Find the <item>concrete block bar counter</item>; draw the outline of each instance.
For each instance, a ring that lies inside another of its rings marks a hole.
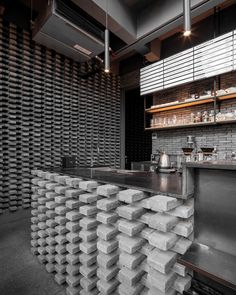
[[[236,0],[8,0],[0,0],[0,295],[236,295]]]

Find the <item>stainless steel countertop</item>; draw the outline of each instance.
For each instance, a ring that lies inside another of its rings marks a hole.
[[[81,177],[85,179],[93,179],[98,181],[102,183],[108,183],[115,184],[120,186],[129,188],[138,189],[156,194],[163,194],[171,196],[178,198],[183,198],[182,193],[182,176],[177,173],[172,173],[170,174],[160,173],[139,171],[125,170],[106,168],[82,168],[78,167],[72,168],[65,168],[58,167],[54,168],[44,168],[43,170],[54,172],[66,175],[76,176]]]

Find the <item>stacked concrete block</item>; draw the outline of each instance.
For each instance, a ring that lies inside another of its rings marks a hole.
[[[117,193],[119,192],[119,188],[114,185],[107,184],[105,185],[98,186],[97,190],[97,194],[99,198],[97,203],[97,207],[99,211],[97,215],[97,221],[100,223],[97,227],[97,231],[98,239],[97,243],[98,253],[97,261],[98,265],[97,275],[99,279],[97,283],[97,287],[100,292],[100,294],[105,295],[115,294],[119,283],[117,277],[119,269],[117,264],[119,256],[119,250],[118,252],[119,243],[117,237],[118,233],[117,224],[116,225],[118,216],[116,212],[116,208],[120,205],[117,199]]]
[[[139,251],[145,243],[145,239],[142,234],[146,227],[145,223],[139,221],[142,215],[144,215],[146,211],[140,204],[148,195],[138,190],[127,189],[127,190],[120,191],[118,197],[119,201],[123,202],[117,210],[120,218],[118,222],[118,229],[120,233],[119,240],[119,247],[121,252],[119,259],[120,270],[118,276],[118,278],[121,284],[119,286],[119,294],[123,295],[134,294],[140,294],[144,288],[144,284],[142,282],[142,277],[146,274],[145,265],[143,268],[143,263],[145,264],[145,255]],[[138,206],[136,205],[136,201],[140,205]]]
[[[68,241],[66,235],[69,231],[66,227],[67,220],[66,217],[66,213],[70,210],[65,204],[72,198],[66,197],[66,191],[71,187],[66,185],[66,179],[71,177],[60,175],[56,175],[54,179],[57,184],[54,188],[54,200],[48,204],[49,209],[54,209],[54,215],[55,226],[54,228],[56,233],[54,237],[50,240],[51,245],[55,247],[55,265],[54,270],[55,268],[55,280],[59,285],[66,283],[67,274],[66,269],[68,264],[66,259],[67,251],[67,247]]]
[[[191,242],[188,238],[193,230],[193,223],[191,216],[193,213],[193,201],[189,200],[183,203],[183,201],[175,198],[161,195],[150,197],[149,202],[151,211],[155,211],[149,216],[147,216],[147,223],[153,230],[152,234],[148,236],[148,241],[151,246],[154,247],[147,256],[148,270],[146,285],[149,289],[149,294],[176,294],[176,292],[183,294],[190,286],[191,282],[191,278],[186,270],[183,270],[181,266],[177,263],[177,259],[180,254],[184,254],[190,246]]]
[[[120,188],[110,184],[100,185],[95,181],[49,173],[39,170],[34,172],[32,184],[31,250],[38,258],[40,262],[45,264],[47,271],[55,274],[55,280],[60,284],[66,283],[66,291],[68,295],[88,295],[99,294],[103,295],[118,294],[123,295],[156,294],[167,295],[180,294],[189,289],[191,282],[191,271],[177,262],[178,257],[184,254],[191,245],[193,232],[193,208],[194,204],[192,199],[185,201],[163,195],[151,196],[147,193],[137,190]]]
[[[82,215],[79,224],[81,228],[79,235],[81,240],[79,248],[80,252],[78,259],[81,265],[79,269],[81,277],[80,280],[80,285],[82,289],[80,294],[98,294],[98,291],[96,287],[97,279],[97,236],[96,229],[98,223],[96,219],[97,211],[97,198],[96,189],[98,184],[93,181],[80,181],[80,188],[85,192],[82,194],[80,194],[79,199],[81,205],[78,212]]]
[[[65,227],[67,231],[66,234],[67,243],[66,246],[66,264],[67,262],[66,271],[67,275],[66,277],[66,281],[68,285],[66,291],[68,295],[76,295],[80,294],[81,287],[80,286],[80,278],[81,280],[80,268],[81,266],[79,258],[80,252],[80,245],[81,239],[80,234],[81,230],[80,221],[83,216],[80,212],[80,208],[83,203],[79,199],[84,192],[83,190],[79,188],[79,183],[83,180],[79,178],[66,178],[65,183],[71,187],[65,191],[65,196],[67,199],[65,204],[67,209],[66,216],[66,223]]]

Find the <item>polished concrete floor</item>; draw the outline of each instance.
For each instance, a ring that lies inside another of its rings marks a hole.
[[[37,259],[30,251],[30,214],[29,210],[22,210],[15,213],[1,215],[0,218],[0,295],[65,295],[65,286],[59,286],[54,280],[54,276],[46,272],[45,267],[39,263]]]

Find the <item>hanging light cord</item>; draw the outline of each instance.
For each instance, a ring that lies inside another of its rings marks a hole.
[[[106,19],[105,24],[106,22],[105,26],[106,24],[106,29],[108,29],[108,0],[106,0]]]

